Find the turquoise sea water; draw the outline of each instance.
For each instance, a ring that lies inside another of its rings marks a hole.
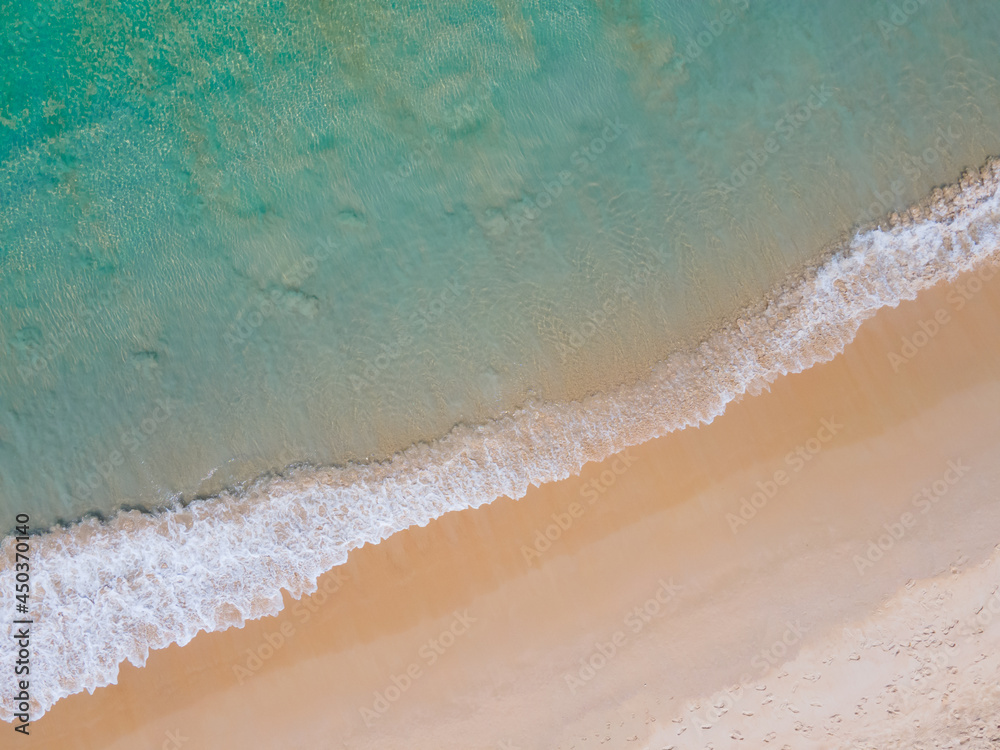
[[[299,461],[340,464],[387,456],[417,441],[433,441],[457,424],[479,424],[509,412],[530,397],[566,401],[638,378],[678,346],[692,342],[861,223],[904,207],[1000,149],[1000,4],[983,1],[790,3],[725,1],[707,3],[142,3],[102,6],[84,2],[26,3],[2,13],[0,95],[0,527],[10,529],[15,513],[30,512],[36,525],[212,494],[224,486]]]

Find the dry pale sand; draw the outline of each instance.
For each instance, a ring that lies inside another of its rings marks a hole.
[[[1000,742],[998,659],[1000,652],[1000,376],[1000,274],[966,301],[956,285],[938,287],[895,310],[883,310],[835,361],[777,382],[770,392],[735,404],[711,425],[669,435],[585,470],[581,476],[533,490],[526,498],[455,513],[352,553],[350,561],[320,581],[331,592],[288,604],[282,615],[154,653],[143,670],[124,665],[118,685],[65,699],[31,728],[35,748],[524,748],[654,748],[997,747]],[[904,364],[888,357],[941,310],[950,318]],[[556,541],[532,546],[546,527]]]

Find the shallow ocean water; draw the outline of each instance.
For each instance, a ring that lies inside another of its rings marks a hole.
[[[640,378],[675,348],[696,340],[854,228],[909,204],[1000,150],[999,6],[991,2],[789,3],[726,1],[713,3],[253,3],[212,6],[152,2],[100,11],[85,1],[26,5],[4,20],[0,43],[15,63],[0,75],[0,526],[11,528],[15,513],[31,512],[34,525],[212,494],[227,485],[300,461],[341,464],[388,456],[417,441],[433,441],[460,423],[476,425],[510,412],[529,399],[570,400]]]

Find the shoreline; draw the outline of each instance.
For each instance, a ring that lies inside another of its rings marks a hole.
[[[160,746],[179,733],[186,748],[287,747],[406,748],[626,748],[774,746],[889,748],[896,738],[955,740],[982,737],[983,721],[1000,715],[1000,699],[989,682],[1000,648],[999,604],[1000,512],[992,491],[1000,477],[1000,383],[996,376],[999,361],[1000,277],[995,277],[959,309],[948,298],[975,278],[967,276],[878,314],[836,360],[779,382],[757,398],[741,400],[709,426],[667,434],[608,461],[586,466],[581,475],[530,490],[527,497],[449,514],[352,552],[347,564],[322,576],[319,593],[286,604],[281,614],[155,652],[144,669],[124,664],[118,685],[61,700],[31,731],[40,747],[68,748]],[[944,307],[955,318],[905,366],[894,372],[888,355]],[[587,507],[541,556],[528,563],[521,551],[575,502]],[[735,533],[726,518],[783,469],[787,481]],[[853,562],[908,511],[919,520],[860,573]],[[940,481],[956,458],[971,468],[923,514],[913,500]],[[798,472],[786,457],[810,455]]]
[[[436,443],[415,445],[383,464],[292,471],[246,483],[241,489],[160,514],[121,513],[106,523],[91,520],[36,536],[38,642],[43,653],[64,655],[63,662],[42,656],[40,690],[33,697],[33,720],[64,696],[115,682],[123,660],[141,666],[152,650],[189,642],[198,632],[224,630],[282,610],[284,590],[295,600],[315,590],[316,578],[347,559],[348,552],[413,526],[422,527],[449,511],[480,507],[500,497],[520,498],[532,487],[567,478],[589,463],[684,428],[708,424],[746,394],[758,395],[781,377],[833,359],[852,338],[864,319],[974,267],[993,269],[998,251],[995,220],[1000,163],[993,159],[980,170],[967,172],[959,184],[935,192],[904,215],[892,214],[889,230],[869,229],[757,305],[691,352],[680,352],[653,368],[649,380],[569,404],[533,404],[490,425],[457,428]],[[1,601],[7,604],[13,590],[13,569],[0,567]],[[0,718],[11,721],[9,688],[3,688]],[[176,591],[177,575],[185,577],[184,592]],[[166,581],[150,575],[151,570],[164,570]],[[62,618],[62,628],[48,623]]]
[[[790,272],[785,279],[752,304],[739,308],[728,320],[708,327],[693,345],[686,346],[650,366],[650,371],[679,356],[690,356],[747,319],[764,314],[767,308],[784,296],[795,293],[829,263],[849,254],[851,244],[861,236],[877,231],[911,228],[922,220],[937,221],[955,218],[957,212],[969,205],[956,205],[956,199],[962,199],[962,191],[972,191],[983,185],[992,185],[994,189],[1000,189],[1000,156],[992,156],[979,168],[965,168],[959,180],[942,187],[935,187],[928,195],[905,210],[887,212],[883,219],[863,222],[828,244],[815,260],[801,268]],[[47,529],[33,529],[28,534],[33,537],[69,530],[91,521],[104,525],[112,524],[121,516],[133,513],[154,517],[185,510],[193,504],[215,502],[225,497],[252,491],[262,485],[283,480],[304,472],[371,470],[388,467],[409,452],[428,447],[447,438],[455,432],[467,429],[475,430],[485,425],[458,424],[443,436],[431,441],[419,441],[384,459],[352,462],[348,464],[314,464],[304,460],[293,461],[276,470],[265,472],[225,486],[217,493],[210,495],[197,495],[178,503],[150,508],[123,507],[110,514],[92,510],[72,520],[60,520]],[[515,415],[546,407],[546,401],[530,401],[514,408],[493,422],[501,421],[511,414]],[[594,392],[567,404],[573,405],[642,383],[628,382],[608,392]]]

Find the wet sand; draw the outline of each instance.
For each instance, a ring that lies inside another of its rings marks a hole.
[[[50,748],[547,748],[828,747],[890,747],[895,738],[984,742],[1000,733],[996,654],[1000,652],[1000,614],[988,618],[1000,578],[996,547],[1000,541],[1000,273],[974,293],[968,276],[868,320],[847,350],[830,363],[777,381],[768,392],[736,403],[710,425],[674,433],[585,468],[581,476],[531,490],[525,498],[457,512],[353,552],[348,563],[321,578],[321,594],[287,603],[283,614],[153,653],[142,670],[125,663],[117,685],[64,699],[32,727],[32,746]]]

